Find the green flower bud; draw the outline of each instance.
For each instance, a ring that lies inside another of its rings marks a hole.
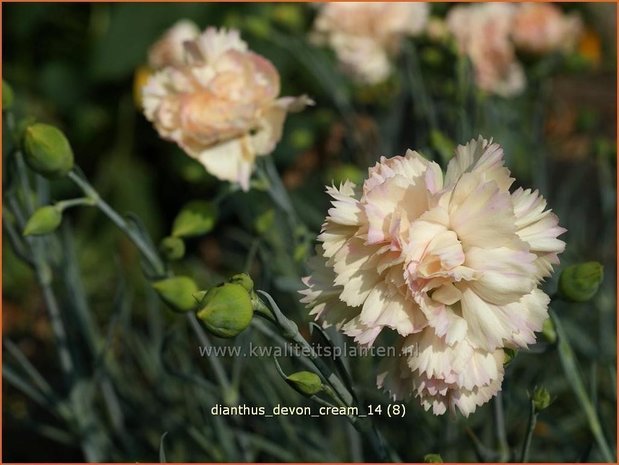
[[[178,214],[174,221],[172,231],[172,236],[179,237],[191,237],[206,234],[211,231],[216,223],[218,215],[217,207],[213,203],[205,201],[192,201],[185,205]]]
[[[275,6],[273,10],[273,19],[277,22],[293,30],[298,30],[302,29],[304,22],[304,11],[298,5],[284,4]]]
[[[557,339],[557,335],[551,318],[547,318],[544,322],[542,330],[542,333],[546,339],[549,343],[553,344],[555,343]]]
[[[312,132],[305,128],[300,128],[293,130],[290,136],[291,143],[293,147],[297,150],[304,150],[308,148],[312,145],[314,141],[314,137]]]
[[[10,109],[12,105],[13,101],[13,92],[11,88],[6,81],[2,80],[2,110],[6,111]]]
[[[310,250],[309,244],[305,243],[302,243],[297,245],[294,249],[293,254],[293,260],[298,263],[299,263],[305,260]]]
[[[24,135],[24,143],[25,159],[30,168],[42,175],[48,178],[57,178],[65,176],[73,167],[74,159],[73,152],[68,140],[60,130],[53,126],[40,123],[35,123],[26,128]]]
[[[254,16],[250,16],[245,19],[244,26],[250,33],[254,35],[258,38],[266,38],[270,37],[271,33],[271,27],[268,21],[260,17]]]
[[[23,234],[25,236],[33,236],[49,234],[56,230],[61,223],[62,219],[62,213],[60,209],[54,206],[45,206],[36,210],[27,222],[24,229]]]
[[[286,379],[287,383],[300,393],[304,395],[311,396],[320,392],[323,388],[322,382],[319,376],[313,372],[305,371],[301,371],[289,375]]]
[[[208,330],[216,336],[227,338],[235,337],[248,327],[251,321],[253,314],[252,305],[250,295],[246,288],[240,284],[232,283],[225,283],[221,285],[210,289],[205,296],[201,303],[201,308],[197,313],[198,318],[202,321]]]
[[[504,351],[504,360],[503,364],[506,366],[510,364],[516,356],[518,352],[514,349],[509,348],[505,348]]]
[[[596,293],[603,279],[603,266],[598,262],[593,261],[567,267],[561,274],[559,281],[559,293],[564,299],[576,302],[585,302],[591,299]]]
[[[427,463],[443,463],[443,460],[440,454],[426,454],[424,457],[424,462]]]
[[[176,260],[183,258],[185,251],[185,245],[183,240],[177,237],[170,236],[165,238],[161,241],[159,249],[166,259],[171,261]]]
[[[532,396],[532,400],[534,405],[535,410],[538,412],[545,409],[550,405],[551,401],[550,393],[543,387],[536,387]]]
[[[259,215],[256,219],[254,223],[254,228],[255,226],[256,231],[259,235],[263,235],[267,233],[273,226],[275,221],[275,209],[268,209]]]
[[[195,282],[191,278],[183,276],[176,277],[165,279],[155,282],[152,285],[162,300],[174,310],[180,312],[187,312],[196,308],[199,302],[194,298],[194,294],[199,291]]]
[[[244,287],[247,291],[251,293],[253,291],[254,285],[253,281],[249,275],[245,273],[241,273],[233,276],[229,279],[229,282],[232,283],[238,284]]]

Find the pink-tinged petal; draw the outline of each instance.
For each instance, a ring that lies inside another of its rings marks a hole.
[[[459,145],[456,150],[456,156],[449,161],[445,177],[445,186],[454,186],[458,180],[464,173],[473,172],[481,175],[482,182],[487,182],[494,181],[502,192],[506,192],[515,180],[509,176],[509,171],[504,165],[504,154],[501,146],[491,141],[486,140],[479,136],[478,139],[473,139],[465,145]]]
[[[468,329],[468,323],[466,319],[455,313],[453,307],[435,302],[429,296],[418,296],[417,300],[421,309],[428,321],[428,325],[433,328],[437,336],[444,337],[446,342],[451,345],[457,342],[464,340],[467,335]]]
[[[480,272],[477,279],[469,283],[470,288],[481,298],[492,304],[503,305],[519,300],[522,296],[529,293],[537,283],[535,275],[536,269],[534,262],[537,257],[529,252],[507,248],[485,249],[473,247],[467,251],[466,260],[466,265],[475,270]]]
[[[326,262],[318,255],[311,258],[308,262],[308,266],[311,271],[311,275],[306,277],[302,280],[306,288],[299,291],[302,296],[301,302],[311,309],[310,315],[315,316],[316,319],[323,321],[325,328],[334,324],[338,330],[347,322],[358,315],[359,311],[349,307],[338,298],[342,288],[334,285],[335,273],[330,267],[326,266]]]
[[[334,268],[336,275],[335,284],[344,287],[339,298],[351,306],[358,306],[363,303],[376,284],[380,280],[380,276],[376,271],[375,265],[377,258],[374,254],[377,249],[376,246],[371,254],[371,249],[360,239],[354,237],[345,243],[333,258]]]
[[[250,141],[246,138],[238,138],[225,143],[214,146],[201,152],[196,155],[196,159],[212,174],[216,176],[217,178],[239,184],[244,191],[249,191],[249,181],[253,166],[254,160],[256,155],[253,151]]]
[[[502,376],[501,378],[493,381],[492,383],[486,386],[477,387],[472,390],[468,390],[462,389],[453,391],[450,396],[450,406],[453,411],[457,408],[463,416],[467,417],[479,407],[487,402],[501,390]]]
[[[150,67],[154,69],[161,69],[170,66],[181,66],[186,63],[185,56],[184,42],[194,40],[199,36],[200,32],[196,24],[188,20],[180,20],[167,30],[163,37],[150,47],[148,54],[148,62]]]
[[[317,237],[318,241],[322,242],[323,256],[326,258],[331,258],[339,251],[346,242],[354,236],[358,228],[353,226],[342,225],[329,220],[328,220],[323,224],[322,233]]]
[[[369,326],[360,321],[360,317],[355,317],[346,323],[342,328],[342,332],[347,335],[354,338],[355,342],[363,346],[368,347],[372,346],[375,340],[381,332],[382,328],[381,326]]]
[[[565,242],[556,238],[567,231],[558,225],[558,219],[556,215],[546,208],[546,200],[536,191],[517,189],[512,195],[512,199],[518,236],[529,245],[531,251],[538,256],[536,263],[538,279],[546,278],[552,273],[552,265],[559,263],[558,254],[565,250]]]
[[[435,290],[432,294],[432,299],[436,301],[445,305],[452,305],[457,302],[461,299],[462,295],[461,291],[455,286],[452,283],[448,282]]]
[[[460,177],[454,188],[450,203],[450,211],[451,227],[457,234],[465,249],[474,246],[488,248],[510,246],[516,248],[521,247],[519,238],[515,233],[516,229],[511,200],[509,193],[501,191],[495,182],[480,183],[479,177],[471,173],[466,173]]]
[[[424,315],[414,301],[408,300],[402,295],[398,289],[383,283],[378,283],[369,294],[363,305],[359,318],[361,322],[370,326],[384,326],[396,330],[402,337],[412,333],[420,331],[427,325]]]
[[[463,290],[461,302],[462,314],[468,325],[468,336],[471,342],[475,347],[486,350],[494,350],[499,347],[503,347],[503,341],[509,339],[513,331],[513,328],[508,316],[497,306],[489,303],[480,298],[472,289],[468,288]]]
[[[521,347],[525,348],[529,345],[535,343],[536,339],[535,333],[542,330],[543,324],[548,317],[548,307],[550,300],[549,296],[539,289],[536,288],[529,294],[521,298],[520,301],[510,304],[508,307],[512,313],[521,315],[523,322],[517,330],[513,333],[508,342],[511,347]]]
[[[334,206],[328,210],[329,215],[328,218],[331,222],[343,225],[352,226],[359,226],[361,222],[362,211],[358,201],[354,197],[354,185],[351,181],[346,181],[339,190],[334,186],[327,188],[327,192],[334,200],[330,203]]]

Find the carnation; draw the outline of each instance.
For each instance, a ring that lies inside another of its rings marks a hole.
[[[185,62],[185,50],[184,43],[187,41],[193,41],[200,35],[200,31],[197,25],[189,20],[180,20],[164,33],[164,35],[150,47],[148,54],[148,64],[153,69],[161,69],[170,66],[182,66]]]
[[[328,44],[335,52],[345,71],[358,81],[365,84],[376,84],[386,79],[391,71],[391,60],[399,51],[402,39],[407,36],[415,36],[422,33],[428,20],[429,5],[421,2],[386,2],[382,3],[362,2],[336,2],[326,4],[321,8],[314,24],[314,42]]]
[[[516,59],[514,46],[510,36],[515,10],[515,5],[501,3],[489,3],[454,7],[450,10],[447,17],[447,27],[455,39],[457,47],[460,53],[467,56],[472,62],[477,86],[484,91],[506,97],[520,94],[525,87],[526,81],[524,71],[521,65]]]
[[[405,155],[382,159],[369,169],[367,178],[360,187],[348,181],[337,187],[327,187],[327,193],[334,199],[321,232],[316,256],[309,263],[312,272],[304,281],[303,299],[313,315],[327,326],[332,325],[362,345],[371,346],[383,330],[393,330],[400,340],[401,354],[379,377],[379,383],[397,399],[412,394],[420,398],[422,405],[437,414],[457,408],[466,416],[497,393],[503,376],[503,348],[525,347],[533,343],[547,316],[548,296],[538,287],[550,274],[566,244],[558,238],[564,231],[538,191],[512,188],[514,181],[504,164],[502,147],[481,137],[458,147],[444,174],[438,164],[409,149]]]
[[[556,5],[546,4],[525,3],[519,6],[515,15],[514,19],[512,36],[517,48],[532,54],[543,54],[558,51],[568,51],[573,49],[582,31],[582,20],[577,14],[564,15]]]
[[[206,170],[218,178],[238,184],[244,190],[249,190],[249,182],[257,157],[270,154],[280,139],[287,112],[300,110],[312,102],[306,97],[280,97],[280,79],[276,68],[265,58],[250,51],[237,30],[210,28],[193,40],[183,42],[185,59],[182,65],[169,66],[152,75],[143,89],[143,104],[146,118],[151,121],[162,138],[175,142],[190,156],[200,162]]]

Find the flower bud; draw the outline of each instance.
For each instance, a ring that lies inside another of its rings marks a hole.
[[[254,228],[255,226],[256,231],[259,235],[263,235],[267,233],[273,226],[275,221],[275,209],[269,209],[259,214],[254,223]]]
[[[550,393],[543,387],[536,387],[532,396],[532,400],[534,405],[535,410],[538,412],[545,409],[550,405],[551,401]]]
[[[205,296],[201,303],[201,309],[197,312],[197,316],[211,333],[217,336],[227,338],[235,337],[248,327],[251,321],[253,314],[252,304],[249,292],[243,285],[235,283],[226,283],[210,289]]]
[[[159,249],[166,259],[171,261],[180,259],[184,256],[185,252],[185,245],[183,240],[177,237],[170,236],[165,238],[161,241]]]
[[[297,31],[303,29],[304,19],[304,12],[299,5],[286,4],[282,4],[274,7],[272,14],[275,21],[287,27],[291,30]]]
[[[567,267],[561,274],[559,281],[559,292],[561,296],[567,300],[578,302],[585,302],[591,299],[596,293],[603,279],[603,266],[598,262],[593,261]]]
[[[424,457],[424,462],[427,463],[443,463],[443,460],[440,454],[426,454]]]
[[[53,126],[40,123],[31,124],[25,131],[24,142],[25,160],[31,169],[48,178],[57,178],[65,176],[73,167],[74,159],[73,152],[68,140],[60,130]]]
[[[268,38],[271,34],[271,27],[268,21],[260,17],[256,16],[248,16],[245,20],[244,25],[247,30],[252,34],[259,38]]]
[[[320,392],[323,388],[322,382],[319,376],[313,372],[305,371],[301,371],[292,374],[287,377],[286,378],[287,383],[297,391],[304,395],[311,396]]]
[[[301,243],[301,244],[296,245],[293,252],[293,260],[298,263],[303,262],[307,257],[310,251],[310,249],[309,244],[305,243]]]
[[[174,221],[172,231],[172,236],[181,237],[190,237],[202,235],[211,231],[216,223],[218,214],[217,207],[212,203],[205,201],[192,201],[185,205],[178,214]]]
[[[62,213],[60,209],[55,206],[45,206],[36,210],[27,222],[24,229],[23,234],[25,236],[33,236],[49,234],[56,230],[61,223],[62,219]]]
[[[253,291],[254,285],[253,281],[249,275],[245,273],[241,273],[233,276],[229,279],[229,282],[232,283],[238,284],[244,287],[247,291],[251,293]]]
[[[197,300],[193,297],[198,290],[196,283],[190,278],[185,276],[179,276],[154,282],[152,285],[162,300],[174,310],[180,312],[187,312],[193,310],[198,304]]]
[[[557,339],[557,335],[551,318],[547,318],[544,322],[543,324],[542,333],[546,339],[549,343],[553,344],[555,343]]]
[[[5,82],[7,81],[2,80],[2,110],[6,111],[10,109],[12,105],[13,101],[13,92],[11,87]]]

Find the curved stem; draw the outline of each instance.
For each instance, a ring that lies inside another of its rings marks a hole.
[[[30,237],[26,239],[30,247],[32,255],[32,261],[37,280],[42,290],[44,299],[49,313],[51,327],[57,343],[60,362],[63,373],[67,376],[70,386],[74,373],[74,363],[68,348],[68,337],[62,319],[59,307],[51,286],[52,280],[52,273],[44,255],[40,238]],[[27,217],[31,216],[34,210],[34,204],[30,195],[30,186],[22,153],[18,151],[15,155],[17,169],[22,191],[26,199]]]
[[[55,203],[56,207],[62,210],[68,209],[77,206],[95,206],[95,202],[93,198],[89,197],[81,197],[83,198],[78,198],[59,201]]]
[[[600,421],[596,410],[588,395],[577,364],[576,358],[560,320],[555,313],[551,309],[550,313],[558,338],[558,342],[557,346],[562,366],[569,384],[581,405],[584,411],[589,424],[590,429],[597,443],[604,461],[609,462],[615,462],[610,448],[604,435]]]
[[[531,400],[530,405],[530,413],[528,426],[522,451],[521,458],[520,462],[528,462],[531,443],[534,430],[537,420],[538,413],[536,412],[533,400]]]
[[[499,391],[496,396],[494,401],[495,413],[495,423],[497,438],[499,445],[499,450],[500,454],[499,459],[500,462],[507,462],[509,459],[509,446],[507,440],[503,403],[501,391]]]
[[[149,263],[157,276],[164,276],[166,273],[166,268],[164,263],[156,252],[151,249],[151,248],[128,222],[121,217],[109,204],[102,199],[92,185],[84,178],[76,173],[76,171],[71,171],[68,176],[92,201],[97,208],[103,213],[119,228],[129,237],[145,258]]]
[[[270,295],[263,291],[257,291],[269,301],[271,311],[274,318],[268,320],[280,327],[285,338],[300,345],[303,349],[303,353],[309,354],[308,357],[333,390],[334,398],[338,404],[348,407],[355,406],[354,397],[339,378],[323,361],[316,353],[313,347],[309,343],[300,333],[296,324],[283,315],[283,314]],[[364,418],[360,418],[356,416],[347,416],[349,420],[358,431],[366,436],[381,460],[387,461],[395,459],[390,457],[384,440],[376,428],[374,424],[368,417]],[[256,301],[258,305],[269,309],[260,299],[256,297]]]

